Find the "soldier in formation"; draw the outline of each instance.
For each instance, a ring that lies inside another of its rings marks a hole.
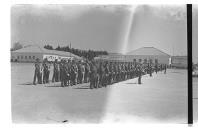
[[[53,71],[52,82],[59,82],[61,83],[61,87],[73,86],[78,84],[89,83],[90,85],[90,89],[105,87],[112,84],[130,79],[137,78],[138,78],[138,84],[142,83],[141,79],[142,75],[149,74],[151,78],[153,72],[163,71],[164,69],[164,74],[166,74],[166,68],[167,68],[165,64],[159,64],[145,63],[143,64],[135,62],[120,62],[98,61],[94,60],[90,61],[86,60],[86,61],[73,60],[69,59],[62,59],[59,63],[57,59],[56,58],[53,64]],[[39,60],[40,59],[36,59],[35,66],[35,70],[34,75],[33,84],[36,84],[36,79],[39,84],[45,83],[49,83],[50,66],[50,62],[46,59],[45,58],[42,64]]]
[[[41,80],[41,65],[39,60],[37,57],[35,64],[34,63],[35,68],[33,82],[33,84],[36,85],[36,81],[37,79],[37,83],[41,84],[42,83]]]

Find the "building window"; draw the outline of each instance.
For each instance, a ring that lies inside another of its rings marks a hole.
[[[27,59],[27,56],[25,56],[25,59]]]
[[[21,59],[23,59],[23,56],[21,56]]]
[[[133,62],[136,62],[136,59],[133,59]]]
[[[29,56],[29,59],[31,59],[31,56]]]
[[[17,56],[17,60],[18,59],[21,57]]]
[[[35,56],[33,56],[33,59],[35,59]]]

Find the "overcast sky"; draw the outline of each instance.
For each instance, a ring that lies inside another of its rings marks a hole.
[[[12,44],[15,42],[20,42],[24,44],[38,44],[42,46],[48,44],[58,47],[56,45],[67,46],[70,42],[74,48],[86,49],[103,50],[110,52],[120,52],[125,53],[144,46],[151,47],[155,47],[171,55],[187,55],[186,24],[186,10],[185,5],[154,5],[156,6],[146,5],[137,6],[121,5],[96,6],[94,5],[90,6],[80,5],[33,5],[16,5],[12,7],[11,14],[11,40]],[[198,26],[193,23],[194,31],[198,31]],[[198,14],[195,15],[196,22],[198,22]],[[194,12],[198,13],[198,11]]]

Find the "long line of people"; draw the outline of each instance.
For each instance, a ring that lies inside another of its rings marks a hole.
[[[96,88],[107,87],[107,85],[111,85],[111,84],[127,80],[128,79],[132,79],[136,77],[138,77],[138,84],[141,84],[141,79],[142,75],[149,74],[152,78],[152,73],[154,72],[163,71],[163,69],[165,74],[166,72],[166,68],[167,68],[166,64],[161,64],[143,63],[145,64],[130,62],[121,62],[99,61],[87,61],[65,60],[61,60],[59,63],[56,59],[53,63],[53,71],[52,82],[61,82],[61,86],[64,87],[71,86],[84,83],[89,83],[90,87],[90,89]],[[34,75],[33,84],[36,84],[36,80],[37,78],[37,83],[41,84],[43,83],[44,84],[49,83],[50,66],[51,64],[45,59],[41,64],[38,58],[35,63],[35,71]]]

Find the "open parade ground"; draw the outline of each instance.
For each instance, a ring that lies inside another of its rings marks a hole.
[[[89,84],[83,84],[67,87],[60,87],[60,83],[55,83],[32,85],[34,69],[34,64],[30,63],[12,63],[11,66],[12,112],[12,118],[14,123],[64,123],[94,123],[117,122],[126,122],[171,123],[187,123],[187,70],[168,69],[165,75],[163,71],[157,74],[153,73],[153,77],[146,75],[142,77],[142,85],[137,85],[137,78],[132,79],[111,85],[105,88],[93,89],[89,89]],[[197,95],[198,89],[198,80],[194,78],[194,108],[198,107]],[[194,115],[198,115],[198,111],[194,109]],[[50,80],[52,77],[52,73],[53,69],[51,69],[50,76]],[[194,116],[196,121],[198,116]]]

